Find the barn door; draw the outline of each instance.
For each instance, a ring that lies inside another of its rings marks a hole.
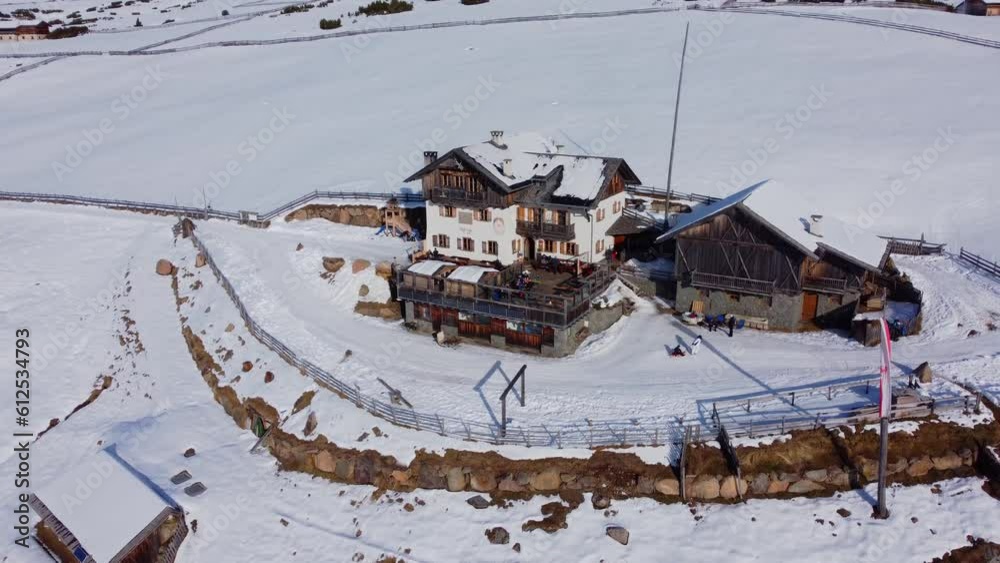
[[[811,321],[816,318],[818,307],[818,294],[806,292],[803,295],[803,306],[801,319],[804,321]]]

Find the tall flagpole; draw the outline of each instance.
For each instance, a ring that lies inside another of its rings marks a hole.
[[[889,424],[892,391],[890,373],[892,354],[891,336],[887,321],[883,318],[880,322],[882,361],[880,371],[880,400],[879,404],[880,418],[880,457],[878,479],[878,496],[875,517],[881,519],[886,519],[889,515],[886,503],[886,484],[888,452]]]
[[[679,108],[681,96],[684,69],[686,58],[686,49],[688,42],[688,38],[690,22],[687,22],[685,31],[677,90],[675,101],[675,109],[669,158],[667,184],[667,213],[669,213],[669,207],[672,189],[672,174],[674,159],[678,121]]]

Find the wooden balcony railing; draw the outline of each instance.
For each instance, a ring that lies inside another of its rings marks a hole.
[[[845,294],[848,290],[848,280],[844,279],[820,277],[805,277],[803,280],[803,289],[813,291],[828,293]]]
[[[434,203],[464,207],[505,207],[504,198],[500,195],[490,191],[478,191],[476,192],[453,188],[432,188],[430,200]]]
[[[564,328],[579,319],[591,309],[592,301],[605,290],[615,278],[609,268],[602,264],[589,276],[580,279],[581,283],[577,290],[569,294],[555,295],[529,290],[520,290],[496,285],[449,281],[446,285],[441,279],[405,271],[399,272],[397,279],[398,300],[422,303],[518,322],[526,322]]]
[[[571,224],[564,225],[545,222],[529,221],[517,220],[516,231],[518,235],[547,240],[573,240],[575,237],[575,226]]]
[[[705,273],[695,271],[690,273],[690,282],[692,286],[764,296],[773,296],[775,289],[774,281],[760,280],[715,274]]]

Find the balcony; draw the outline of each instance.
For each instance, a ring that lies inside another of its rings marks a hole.
[[[433,203],[459,207],[472,207],[476,208],[495,207],[505,207],[503,197],[491,191],[480,191],[476,192],[453,188],[432,188],[430,194],[430,198]]]
[[[564,225],[552,223],[517,220],[516,231],[518,235],[538,239],[548,240],[567,241],[575,239],[575,227],[571,224]]]
[[[848,291],[847,280],[845,279],[818,277],[804,277],[802,286],[804,290],[823,293],[846,294]]]
[[[726,291],[770,297],[775,293],[775,283],[772,281],[760,280],[715,274],[705,273],[695,271],[690,273],[690,284],[696,287],[715,289]]]

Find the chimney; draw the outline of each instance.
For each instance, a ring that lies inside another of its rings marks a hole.
[[[438,152],[434,151],[426,151],[423,153],[424,157],[424,164],[427,165],[435,161],[438,157]]]
[[[504,143],[504,132],[501,130],[492,130],[491,133],[491,143],[500,148],[506,149],[506,146]]]
[[[818,214],[810,216],[809,232],[814,236],[822,238],[823,236],[823,216]]]
[[[511,179],[514,175],[513,172],[512,159],[503,159],[503,175]]]

